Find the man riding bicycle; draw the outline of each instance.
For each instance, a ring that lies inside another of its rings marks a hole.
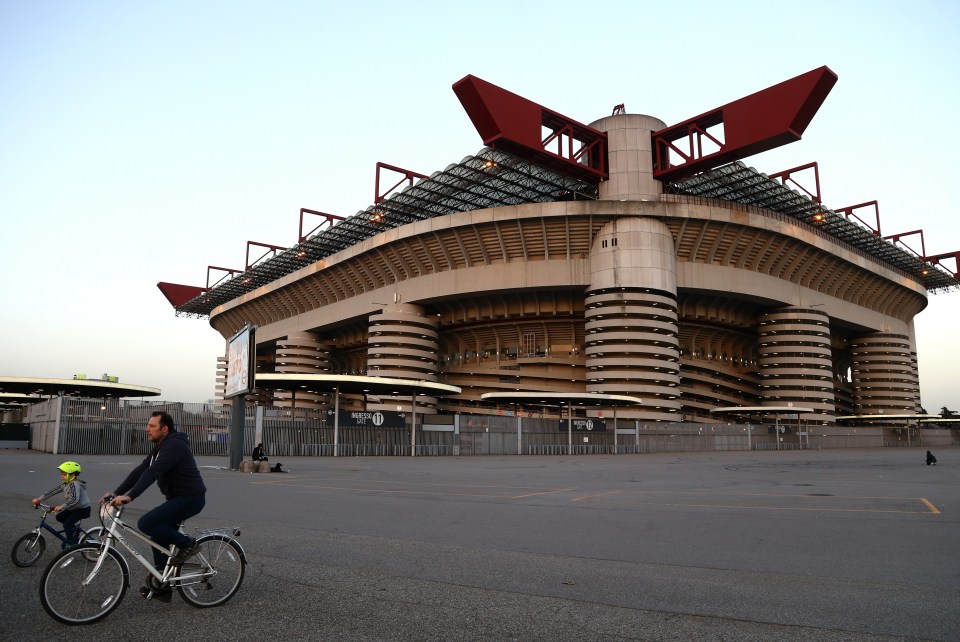
[[[182,565],[186,560],[200,552],[201,547],[195,540],[180,532],[178,528],[181,522],[200,513],[204,506],[206,488],[197,466],[186,435],[177,431],[172,417],[167,412],[153,412],[146,428],[148,439],[155,444],[149,455],[132,471],[113,493],[106,493],[103,497],[104,501],[113,495],[111,503],[117,507],[131,502],[146,490],[155,481],[166,499],[164,503],[145,513],[138,521],[139,530],[150,536],[152,540],[163,546],[177,545],[177,552],[171,561],[173,565]],[[165,566],[166,556],[160,551],[153,549],[154,563],[158,570]]]

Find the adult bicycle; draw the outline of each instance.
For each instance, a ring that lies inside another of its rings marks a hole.
[[[38,561],[45,551],[46,542],[42,532],[46,531],[61,542],[62,547],[66,548],[74,544],[66,536],[65,530],[55,528],[46,523],[47,516],[53,512],[51,506],[40,503],[33,507],[43,511],[38,525],[33,531],[20,537],[14,544],[11,550],[11,560],[18,567],[29,567]],[[79,542],[97,542],[103,529],[100,525],[89,530],[80,529]]]
[[[119,606],[129,585],[130,570],[122,549],[126,550],[148,573],[147,584],[140,592],[144,598],[168,600],[171,592],[176,589],[184,601],[198,609],[224,604],[237,592],[244,578],[246,562],[244,551],[236,538],[240,533],[236,527],[208,530],[197,529],[196,541],[202,545],[201,551],[181,565],[173,565],[170,560],[176,553],[176,546],[162,547],[147,536],[121,520],[123,507],[113,507],[108,500],[100,505],[100,519],[104,530],[99,544],[86,543],[63,552],[50,563],[42,577],[39,590],[41,602],[47,613],[56,620],[69,625],[91,624],[105,617]],[[128,538],[141,541],[168,556],[164,569],[159,570],[129,543]]]

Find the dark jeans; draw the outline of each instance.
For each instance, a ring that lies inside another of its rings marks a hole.
[[[202,495],[177,497],[172,498],[141,516],[138,522],[138,528],[155,542],[163,546],[175,545],[181,547],[189,543],[191,538],[179,532],[178,528],[181,522],[200,513],[205,504],[205,497]],[[162,570],[166,562],[167,554],[152,548],[155,567]]]
[[[90,516],[91,510],[89,506],[84,508],[62,510],[55,515],[57,521],[63,525],[64,535],[69,543],[74,544],[78,543],[80,529],[78,525],[81,520]]]

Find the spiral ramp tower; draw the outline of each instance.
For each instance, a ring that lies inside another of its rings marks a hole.
[[[313,332],[301,332],[289,335],[277,341],[276,360],[275,368],[278,373],[303,374],[331,374],[331,356],[332,342],[322,339]],[[275,403],[280,408],[319,409],[328,408],[330,404],[329,395],[307,392],[298,392],[276,391],[275,396]]]
[[[920,411],[918,372],[916,354],[912,349],[910,338],[902,334],[878,332],[858,337],[850,342],[854,388],[854,403],[856,412],[862,415],[915,413]]]
[[[400,378],[433,382],[437,381],[438,359],[438,319],[427,315],[423,306],[397,303],[384,306],[380,312],[370,315],[368,329],[367,376]],[[379,400],[368,403],[367,409],[409,412],[412,408],[412,399],[401,397],[381,396]],[[437,398],[423,396],[417,398],[417,412],[430,414],[436,413]]]
[[[782,406],[794,405],[813,408],[815,412],[805,415],[806,419],[817,422],[832,422],[835,411],[833,383],[833,362],[828,314],[815,308],[783,307],[760,316],[758,358],[761,376],[762,398],[767,405]]]

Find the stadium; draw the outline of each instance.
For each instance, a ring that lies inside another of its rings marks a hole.
[[[821,67],[674,125],[618,107],[587,125],[471,75],[452,85],[481,138],[482,149],[429,175],[378,162],[375,203],[349,217],[302,208],[298,243],[287,248],[249,241],[244,270],[208,266],[206,285],[157,284],[178,315],[205,318],[227,340],[249,324],[255,327],[257,374],[377,376],[440,383],[461,388],[461,395],[419,397],[417,411],[434,415],[485,414],[501,409],[497,395],[539,392],[630,396],[643,402],[617,409],[620,417],[641,422],[715,423],[752,421],[759,407],[784,420],[799,411],[806,422],[831,426],[847,418],[918,417],[921,413],[914,319],[926,306],[928,294],[957,288],[957,253],[927,256],[921,231],[882,234],[877,202],[832,208],[821,201],[817,163],[766,174],[746,165],[742,159],[800,139],[838,79],[830,69]],[[332,406],[330,391],[302,386],[285,390],[258,387],[256,401],[265,406],[322,410]],[[409,397],[349,395],[343,407],[368,410],[410,410]],[[528,409],[552,416],[559,411],[530,402]]]

